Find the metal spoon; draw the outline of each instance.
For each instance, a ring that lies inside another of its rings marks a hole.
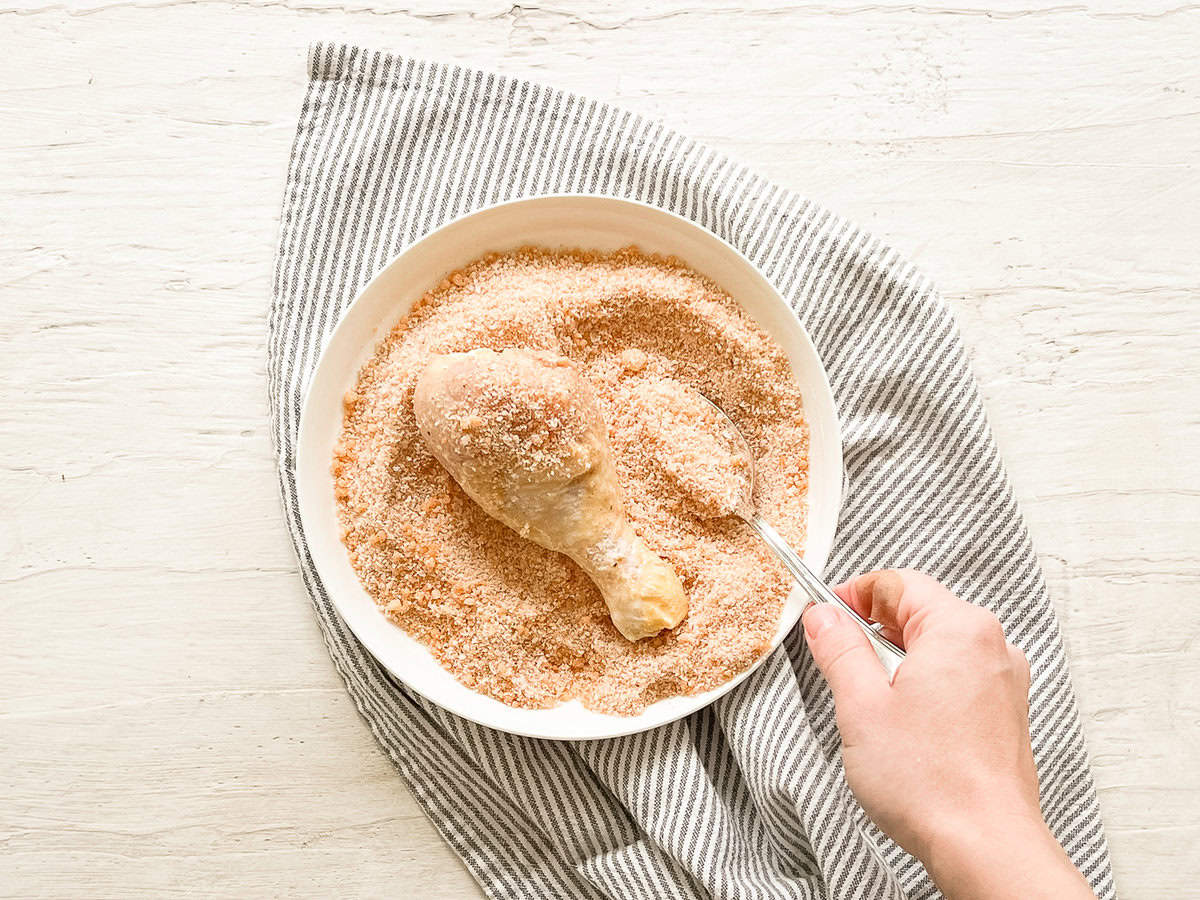
[[[705,401],[715,409],[728,424],[727,433],[734,453],[745,460],[743,468],[747,475],[739,489],[730,493],[730,512],[745,521],[771,549],[808,596],[809,605],[820,602],[837,604],[863,629],[891,677],[905,657],[905,651],[879,633],[880,625],[869,622],[828,587],[814,573],[773,527],[758,514],[753,502],[753,490],[755,482],[755,462],[746,440],[731,418],[716,404],[701,395]]]

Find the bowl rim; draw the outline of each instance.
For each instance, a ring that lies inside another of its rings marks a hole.
[[[767,293],[793,321],[801,352],[811,356],[819,376],[814,386],[819,397],[808,387],[804,392],[804,406],[811,433],[810,398],[819,399],[830,411],[828,436],[836,464],[836,498],[826,539],[812,547],[812,535],[807,533],[802,555],[818,574],[824,567],[830,554],[845,491],[845,474],[840,419],[826,368],[808,332],[778,288],[743,252],[710,229],[678,213],[638,199],[594,192],[559,192],[521,195],[469,210],[450,219],[404,245],[373,273],[339,314],[336,324],[323,338],[315,363],[307,375],[296,431],[294,465],[298,522],[309,546],[306,510],[312,500],[300,463],[310,442],[306,441],[322,367],[338,333],[353,311],[387,276],[389,271],[421,246],[469,220],[504,208],[551,201],[594,201],[634,207],[669,218],[684,229],[700,233],[702,239],[718,243],[760,281]],[[789,615],[786,602],[769,649],[742,671],[709,691],[667,698],[649,705],[638,715],[624,716],[594,713],[614,723],[602,731],[584,734],[553,734],[508,726],[466,709],[459,704],[431,697],[424,689],[397,673],[387,661],[388,653],[378,648],[375,637],[361,633],[345,610],[338,590],[332,589],[315,553],[308,553],[311,566],[338,617],[385,671],[433,704],[476,724],[521,736],[551,740],[574,741],[612,738],[638,733],[672,723],[702,709],[726,695],[757,671],[795,628],[800,618],[799,610],[785,628],[780,626]],[[657,717],[648,715],[657,705],[672,701],[687,701],[682,709]],[[446,671],[425,646],[391,622],[375,607],[378,615],[424,649],[434,664]],[[527,712],[524,708],[510,706],[459,683],[463,689],[514,711]],[[388,334],[403,313],[396,313],[381,335]],[[811,480],[805,496],[811,525]],[[373,349],[383,337],[378,334],[371,338]],[[743,307],[743,311],[762,329],[763,325]],[[551,712],[558,707],[548,707],[535,712]]]

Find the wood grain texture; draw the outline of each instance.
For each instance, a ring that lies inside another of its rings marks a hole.
[[[452,0],[388,7],[375,0],[0,3],[0,594],[5,652],[0,658],[0,893],[6,896],[295,895],[478,897],[477,888],[427,823],[357,716],[326,654],[296,572],[279,509],[266,422],[265,311],[285,164],[304,85],[304,47],[313,39],[342,39],[534,77],[653,115],[868,226],[925,267],[955,307],[1066,632],[1122,897],[1188,896],[1200,879],[1200,698],[1200,461],[1200,372],[1195,341],[1200,322],[1200,6],[1161,1],[1057,5],[1001,0],[940,4],[560,1],[546,7]]]

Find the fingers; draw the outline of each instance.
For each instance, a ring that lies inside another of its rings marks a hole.
[[[917,638],[931,620],[957,607],[970,607],[934,579],[918,571],[905,569],[873,571],[860,576],[837,588],[837,593],[862,615],[883,625],[885,636],[907,647]]]
[[[817,604],[806,610],[803,620],[806,638],[816,663],[830,685],[840,715],[853,715],[854,710],[868,705],[888,689],[890,683],[886,672],[859,625],[833,604]]]
[[[882,626],[879,630],[881,635],[899,646],[903,647],[903,637],[901,631],[892,621],[875,618],[873,614],[873,595],[875,586],[880,585],[885,592],[896,589],[888,583],[897,573],[890,571],[876,571],[867,573],[833,588],[834,592],[857,611],[864,619],[876,622]]]

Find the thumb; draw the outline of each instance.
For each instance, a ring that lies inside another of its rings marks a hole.
[[[803,616],[805,635],[814,659],[830,686],[841,715],[851,714],[852,708],[870,702],[888,689],[890,682],[887,673],[866,636],[852,619],[834,605],[819,603],[810,607]]]

